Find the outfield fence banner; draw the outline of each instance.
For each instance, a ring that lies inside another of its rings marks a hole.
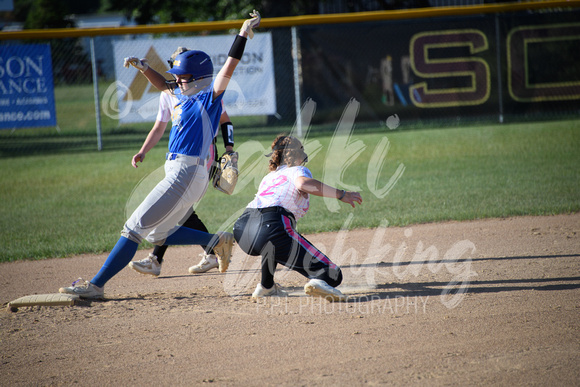
[[[51,48],[49,44],[27,44],[23,45],[0,45],[0,129],[12,129],[34,127],[54,127],[57,123],[56,116],[51,53]]]
[[[123,66],[123,58],[133,56],[140,58],[147,58],[149,65],[168,79],[172,79],[170,75],[165,73],[169,68],[168,60],[176,49],[181,46],[190,49],[200,50],[208,53],[212,59],[215,74],[224,66],[234,38],[230,35],[151,39],[118,40],[114,42],[115,73],[119,114],[118,118],[121,123],[154,121],[158,110],[159,90],[149,84],[145,77],[132,67],[128,69]],[[224,98],[225,108],[229,116],[254,115],[272,115],[276,113],[276,88],[274,78],[274,64],[272,46],[272,38],[270,33],[256,33],[247,46],[231,80]]]
[[[357,103],[356,124],[378,130],[412,127],[454,126],[472,123],[497,123],[578,118],[580,108],[580,7],[554,7],[543,1],[544,7],[524,10],[462,13],[463,7],[451,8],[434,16],[414,17],[411,9],[407,17],[364,18],[358,20],[358,14],[346,15],[338,21],[337,15],[319,15],[309,23],[302,22],[308,15],[297,19],[295,25],[284,18],[269,26],[266,18],[253,39],[248,41],[242,58],[224,96],[225,109],[230,116],[252,116],[231,119],[238,129],[257,126],[264,131],[296,124],[298,134],[306,123],[316,125],[317,130],[332,130],[340,121],[347,106]],[[234,29],[188,30],[197,23],[184,23],[183,30],[173,30],[172,26],[140,26],[136,31],[116,33],[116,29],[98,31],[71,29],[72,36],[60,36],[64,31],[22,33],[22,37],[0,34],[0,129],[44,126],[57,128],[59,133],[94,132],[96,127],[98,149],[101,149],[101,132],[122,133],[126,130],[146,130],[155,121],[160,93],[134,68],[123,68],[123,59],[129,55],[147,59],[152,67],[169,79],[167,60],[178,47],[203,50],[211,56],[215,73],[222,68],[235,37]],[[315,107],[308,116],[301,115],[302,108],[309,100]],[[483,5],[477,9],[485,10],[494,6]],[[332,23],[321,20],[327,17],[333,19]]]
[[[546,11],[380,22],[374,22],[343,25],[306,26],[299,29],[301,47],[302,95],[317,102],[316,119],[322,122],[337,121],[351,97],[361,102],[360,120],[379,122],[394,114],[406,120],[469,119],[508,115],[521,117],[526,115],[580,112],[580,12],[556,12]]]

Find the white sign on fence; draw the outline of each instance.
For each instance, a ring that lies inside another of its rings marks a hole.
[[[123,58],[130,56],[147,58],[150,66],[168,79],[172,79],[171,74],[164,74],[169,68],[167,61],[175,50],[181,46],[206,52],[212,59],[215,74],[219,71],[224,64],[234,39],[232,35],[215,36],[133,40],[122,40],[114,42],[115,71],[117,82],[117,94],[120,123],[155,121],[158,108],[159,90],[149,84],[145,77],[132,67],[128,69],[123,67]],[[234,73],[223,99],[227,113],[231,116],[264,115],[272,115],[276,113],[276,101],[271,33],[255,33],[253,40],[248,40],[244,54]]]

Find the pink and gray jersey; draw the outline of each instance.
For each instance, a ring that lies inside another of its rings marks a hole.
[[[309,195],[301,192],[296,188],[295,181],[300,176],[312,178],[312,175],[309,169],[303,166],[289,167],[285,165],[281,165],[274,171],[265,176],[261,182],[257,193],[253,201],[248,204],[247,208],[262,208],[279,206],[284,208],[292,213],[296,219],[303,217],[309,209]]]

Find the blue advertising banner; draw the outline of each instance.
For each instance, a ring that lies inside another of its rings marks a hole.
[[[20,128],[56,126],[56,116],[50,44],[32,44],[30,45],[0,45],[0,129],[11,129]]]

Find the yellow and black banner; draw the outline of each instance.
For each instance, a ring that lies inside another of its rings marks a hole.
[[[342,25],[304,26],[299,29],[302,75],[302,96],[317,101],[317,119],[325,121],[336,120],[350,99],[354,98],[361,102],[360,119],[383,120],[396,113],[410,120],[416,119],[451,118],[463,119],[498,115],[505,116],[579,112],[580,103],[580,11],[556,12],[543,10],[500,14],[370,22]]]

